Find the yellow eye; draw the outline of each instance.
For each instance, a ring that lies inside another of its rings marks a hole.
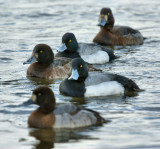
[[[39,93],[38,92],[38,96],[41,96],[43,94]]]
[[[84,66],[80,65],[81,68]]]
[[[68,41],[71,42],[71,40]]]
[[[110,13],[107,14],[110,15]]]
[[[41,53],[43,53],[42,49],[40,52]]]

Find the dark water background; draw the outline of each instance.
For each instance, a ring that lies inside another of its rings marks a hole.
[[[144,0],[118,0],[73,0],[1,0],[0,3],[0,149],[7,149],[13,148],[20,149],[26,149],[35,148],[39,149],[60,148],[71,148],[108,149],[130,149],[134,148],[139,149],[159,149],[160,147],[160,72],[160,56],[159,52],[160,48],[160,0],[154,0],[150,1]],[[55,52],[61,43],[61,36],[66,32],[73,32],[76,36],[79,42],[85,42],[90,43],[95,35],[99,31],[99,27],[96,26],[98,18],[99,12],[102,7],[111,7],[117,24],[131,26],[141,31],[142,35],[147,38],[142,46],[114,47],[115,54],[119,55],[120,58],[106,65],[100,67],[104,70],[120,74],[133,79],[145,91],[137,94],[137,96],[131,97],[112,96],[100,98],[91,98],[81,99],[66,97],[59,95],[58,87],[61,80],[48,81],[37,79],[30,79],[26,78],[27,65],[24,66],[23,63],[31,54],[33,47],[39,43],[45,43],[51,46]],[[69,130],[41,130],[29,129],[27,126],[27,119],[30,114],[36,107],[35,105],[23,106],[23,102],[27,101],[30,97],[32,91],[31,90],[42,84],[49,85],[54,91],[58,102],[70,102],[93,109],[101,113],[101,115],[107,119],[111,120],[111,122],[100,127],[91,127],[83,129]]]

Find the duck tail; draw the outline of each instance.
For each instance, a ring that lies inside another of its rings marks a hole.
[[[99,113],[90,109],[85,109],[88,111],[92,112],[97,119],[96,125],[100,126],[104,123],[107,123],[111,121],[109,120],[107,120],[102,117],[101,117]]]

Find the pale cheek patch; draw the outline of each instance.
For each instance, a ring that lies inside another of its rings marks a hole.
[[[85,97],[101,96],[115,95],[119,95],[124,94],[124,88],[121,84],[116,81],[109,81],[107,82],[101,83],[97,85],[94,85],[86,87]]]
[[[31,97],[33,102],[36,103],[37,97],[34,93],[32,96],[33,97]]]
[[[38,58],[38,54],[36,52],[35,54],[35,58]]]
[[[109,16],[105,15],[104,18],[106,22],[108,21],[108,17]]]
[[[88,55],[81,55],[82,59],[85,59],[83,60],[91,64],[104,64],[108,62],[109,62],[109,56],[107,52],[102,51],[98,51],[98,52]]]

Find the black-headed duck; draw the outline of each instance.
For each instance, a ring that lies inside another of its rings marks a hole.
[[[74,34],[72,33],[65,33],[62,38],[62,45],[59,49],[57,54],[56,57],[60,57],[75,58],[80,57],[84,59],[87,62],[91,64],[103,64],[108,62],[116,58],[116,57],[111,49],[106,48],[96,44],[80,43],[78,43],[76,38]]]
[[[83,59],[79,58],[76,58],[72,60],[72,73],[70,77],[63,80],[60,85],[59,89],[60,93],[67,96],[78,97],[87,97],[98,96],[117,95],[123,95],[129,92],[140,91],[139,87],[138,86],[135,82],[130,79],[126,78],[126,77],[115,74],[113,74],[105,72],[93,72],[95,73],[89,72],[88,74],[88,70],[86,64]]]
[[[100,30],[98,34],[94,37],[93,42],[96,43],[104,45],[124,45],[122,46],[129,45],[138,45],[143,44],[143,37],[141,33],[139,31],[127,26],[114,26],[114,22],[115,22],[112,12],[110,8],[102,8],[100,12],[99,21],[98,26],[100,26]]]
[[[32,100],[35,104],[39,105],[39,108],[31,113],[31,114],[28,119],[28,123],[29,127],[38,128],[71,128],[84,127],[92,125],[101,125],[101,124],[106,121],[99,115],[99,113],[89,109],[83,108],[80,107],[73,104],[68,103],[66,104],[56,104],[55,96],[54,95],[53,91],[49,88],[45,86],[41,86],[33,90],[32,96]]]

